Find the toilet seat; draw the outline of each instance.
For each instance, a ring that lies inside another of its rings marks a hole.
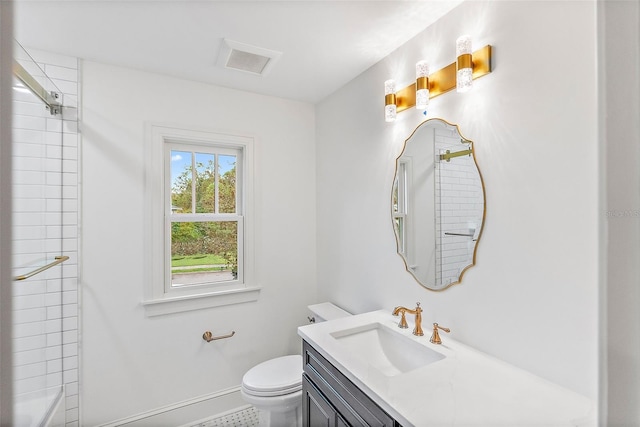
[[[285,395],[299,391],[302,387],[302,359],[301,355],[291,355],[276,358],[264,362],[257,365],[251,369],[243,376],[242,387],[243,392],[249,395],[261,397],[272,397]]]

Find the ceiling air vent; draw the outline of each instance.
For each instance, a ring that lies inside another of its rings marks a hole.
[[[230,69],[246,72],[251,74],[264,76],[269,72],[282,53],[226,39],[223,39],[223,45],[218,60],[218,64]]]

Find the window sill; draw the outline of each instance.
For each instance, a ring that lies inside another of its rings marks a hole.
[[[254,301],[258,299],[261,287],[248,287],[245,288],[182,296],[171,296],[143,301],[142,304],[144,306],[147,317],[150,317],[194,310],[236,304]]]

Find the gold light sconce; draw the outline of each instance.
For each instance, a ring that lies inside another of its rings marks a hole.
[[[488,45],[472,53],[471,48],[471,39],[467,36],[461,36],[456,42],[456,49],[457,57],[456,61],[429,75],[429,67],[425,61],[421,61],[416,64],[416,82],[400,90],[395,93],[395,83],[392,79],[385,82],[385,120],[389,122],[394,121],[397,113],[415,106],[418,110],[424,110],[430,99],[455,89],[459,92],[465,92],[471,89],[473,80],[486,75],[492,71],[491,63],[492,59],[492,46]],[[393,89],[388,86],[387,82],[393,82]]]

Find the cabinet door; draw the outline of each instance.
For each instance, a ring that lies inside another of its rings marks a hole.
[[[385,412],[370,398],[305,341],[303,345],[304,375],[310,383],[329,403],[334,410],[343,419],[343,423],[352,427],[393,427],[398,426],[394,419]],[[313,424],[307,427],[317,427]],[[336,421],[334,425],[341,425]]]
[[[336,411],[320,392],[309,381],[306,375],[303,375],[302,387],[303,395],[303,405],[302,409],[303,417],[303,427],[347,427],[347,424],[341,419]]]

